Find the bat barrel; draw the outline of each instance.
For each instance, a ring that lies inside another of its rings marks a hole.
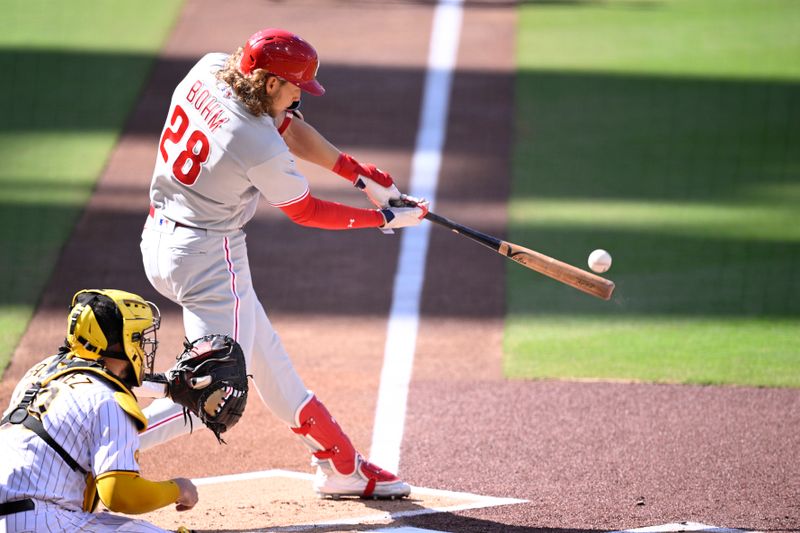
[[[535,251],[497,238],[478,231],[431,212],[424,217],[432,222],[447,228],[491,249],[504,256],[530,269],[596,297],[606,300],[610,299],[615,287],[612,281],[601,277]]]

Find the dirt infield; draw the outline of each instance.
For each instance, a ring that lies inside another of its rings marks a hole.
[[[203,531],[266,530],[362,531],[400,525],[446,531],[612,530],[684,521],[747,529],[800,531],[800,391],[608,383],[508,382],[501,374],[505,263],[497,256],[435,227],[431,234],[416,353],[399,473],[418,489],[407,502],[322,501],[311,498],[310,483],[301,477],[282,482],[247,479],[202,489],[203,501],[189,513],[161,512],[153,519],[171,527],[178,523]],[[173,86],[193,62],[206,51],[229,51],[260,26],[286,27],[307,37],[322,54],[319,78],[329,92],[322,98],[304,98],[303,109],[310,122],[344,149],[391,172],[404,189],[411,168],[434,3],[410,0],[365,1],[231,1],[189,0],[60,262],[0,387],[0,399],[5,404],[14,383],[32,362],[53,351],[63,337],[65,304],[78,288],[112,286],[136,292],[158,302],[164,312],[159,366],[168,366],[183,337],[179,309],[156,294],[144,276],[138,250],[139,234],[148,209],[147,191],[158,138]],[[301,376],[328,406],[360,449],[369,452],[399,239],[375,231],[327,232],[297,227],[265,204],[247,229],[254,283]],[[505,232],[513,121],[513,65],[515,6],[509,1],[466,1],[436,210],[499,236]],[[311,473],[306,448],[253,397],[243,421],[226,436],[229,445],[220,446],[207,430],[142,453],[142,471],[151,478],[218,476],[276,469]],[[363,198],[329,173],[302,165],[317,196],[367,206]],[[424,492],[424,488],[525,500],[521,503],[459,509],[457,496]],[[349,525],[347,518],[384,513],[385,520]],[[94,262],[98,243],[106,243],[111,252]]]

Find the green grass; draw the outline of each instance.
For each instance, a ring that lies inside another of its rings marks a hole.
[[[765,319],[690,319],[667,316],[617,319],[612,325],[601,317],[514,319],[508,324],[510,340],[507,347],[512,354],[527,351],[537,344],[548,347],[534,357],[515,357],[509,359],[506,368],[508,374],[515,377],[554,377],[568,379],[598,379],[703,384],[740,384],[795,387],[800,386],[797,370],[796,321]],[[755,343],[754,339],[769,340],[764,344]]]
[[[517,115],[510,239],[582,267],[591,249],[606,248],[615,258],[608,276],[618,284],[613,301],[602,302],[511,264],[508,268],[508,317],[505,341],[507,375],[516,378],[598,379],[800,387],[800,179],[800,11],[800,4],[791,0],[705,0],[633,1],[529,3],[521,7],[518,47]]]
[[[60,251],[88,199],[151,68],[155,56],[177,16],[182,0],[111,1],[101,2],[82,0],[69,2],[14,0],[3,2],[3,15],[0,19],[0,69],[4,73],[0,93],[0,102],[4,103],[0,127],[0,227],[0,339],[0,374],[27,324]]]

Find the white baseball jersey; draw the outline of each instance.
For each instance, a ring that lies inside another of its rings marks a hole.
[[[231,231],[242,227],[254,216],[261,193],[273,205],[286,205],[298,200],[308,193],[308,182],[296,169],[294,160],[276,127],[274,119],[267,115],[256,117],[238,100],[229,87],[215,77],[227,60],[228,54],[212,53],[203,57],[190,71],[174,91],[164,130],[160,139],[151,187],[151,204],[172,221],[188,226],[210,230]]]
[[[193,340],[207,334],[228,334],[239,342],[247,360],[247,367],[260,396],[270,411],[292,428],[300,423],[299,412],[314,396],[302,382],[255,292],[248,258],[245,232],[241,228],[254,216],[261,194],[274,206],[285,207],[309,199],[308,183],[296,169],[294,160],[272,117],[253,115],[216,75],[230,56],[223,54],[208,54],[198,62],[176,88],[160,140],[150,192],[151,208],[143,230],[140,245],[145,273],[152,286],[161,294],[182,307],[186,338]],[[189,432],[191,427],[184,422],[183,409],[168,398],[154,400],[144,411],[149,427],[140,437],[144,449]],[[345,482],[348,487],[365,485],[361,469]],[[304,439],[313,452],[320,448]],[[372,212],[374,224],[382,215]]]
[[[139,439],[135,423],[116,401],[113,387],[96,374],[77,371],[51,381],[38,394],[30,408],[42,414],[41,419],[47,433],[83,468],[95,477],[107,471],[140,471],[135,454],[139,446]],[[30,498],[37,502],[48,502],[71,511],[82,511],[87,480],[80,471],[73,471],[57,452],[35,433],[22,425],[7,423],[0,428],[0,503]],[[48,367],[52,357],[32,368],[18,384],[12,397],[11,408],[15,407],[31,384],[40,379],[40,373]]]
[[[309,192],[307,180],[296,170],[294,161],[271,116],[254,116],[216,75],[230,56],[213,52],[201,58],[175,89],[157,152],[150,192],[152,209],[142,234],[141,249],[145,274],[158,292],[183,307],[184,332],[190,340],[212,333],[229,335],[240,343],[247,359],[247,366],[261,397],[273,413],[289,424],[293,424],[296,410],[309,395],[255,293],[252,281],[243,226],[254,216],[261,194],[274,206],[284,206],[303,199]],[[143,449],[189,432],[181,407],[166,398],[155,401],[144,410],[150,424],[140,438]]]

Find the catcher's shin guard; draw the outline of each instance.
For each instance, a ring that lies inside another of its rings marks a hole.
[[[318,471],[314,487],[319,496],[329,497],[352,496],[382,498],[396,498],[410,495],[410,487],[395,475],[378,467],[367,461],[356,451],[350,440],[326,408],[313,394],[300,406],[295,417],[296,427],[292,428],[313,451],[313,455],[318,466]]]

